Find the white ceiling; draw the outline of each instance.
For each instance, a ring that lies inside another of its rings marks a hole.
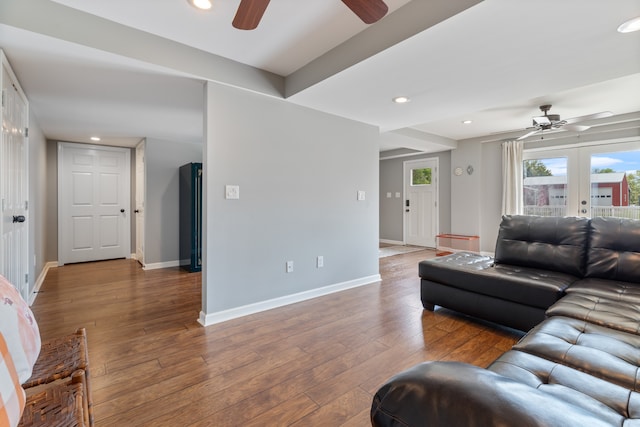
[[[483,0],[457,0],[455,7],[450,0],[386,0],[391,13],[378,23],[367,27],[340,0],[272,0],[257,31],[244,32],[230,26],[239,0],[214,0],[214,8],[208,12],[197,11],[182,0],[1,0],[0,5],[0,43],[29,98],[32,109],[47,138],[84,142],[94,133],[115,144],[130,145],[144,137],[190,142],[202,142],[203,81],[213,80],[284,98],[291,102],[379,126],[383,135],[381,149],[403,146],[428,150],[454,145],[457,140],[510,131],[525,130],[541,104],[553,103],[552,112],[567,118],[608,110],[617,115],[640,111],[640,32],[620,35],[615,28],[624,21],[640,14],[639,0],[561,0]],[[390,101],[396,95],[410,95],[411,103],[398,105]],[[460,123],[467,118],[474,121],[469,126]]]

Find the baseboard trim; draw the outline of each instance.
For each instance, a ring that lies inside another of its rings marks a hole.
[[[35,301],[48,272],[52,268],[58,268],[58,264],[57,260],[52,262],[49,262],[45,264],[36,281],[34,284],[34,288],[31,294],[28,303],[30,307]]]
[[[384,244],[399,245],[403,245],[406,244],[402,241],[391,240],[385,239],[380,239],[379,242]]]
[[[178,260],[174,260],[176,261],[171,261],[155,263],[145,264],[142,266],[143,270],[151,270],[158,269],[175,267],[179,267],[180,265],[180,261]]]
[[[381,281],[381,276],[378,274],[320,288],[268,300],[239,307],[214,313],[207,314],[201,311],[199,317],[198,322],[203,326],[209,326],[230,320],[265,311],[323,296],[366,285],[377,283]]]

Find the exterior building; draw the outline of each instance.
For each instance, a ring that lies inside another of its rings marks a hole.
[[[562,206],[566,205],[567,190],[567,176],[537,176],[524,178],[524,206]],[[600,173],[591,175],[591,206],[629,206],[629,188],[625,172],[618,173]]]

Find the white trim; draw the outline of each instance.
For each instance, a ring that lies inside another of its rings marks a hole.
[[[407,153],[388,156],[380,156],[379,159],[381,161],[394,159],[408,157],[416,156],[421,155],[428,154],[432,153],[429,151],[417,151],[419,152],[411,153]]]
[[[157,263],[145,264],[142,266],[143,270],[150,270],[166,268],[177,267],[181,265],[179,259],[174,261],[161,262]]]
[[[30,295],[28,303],[31,307],[35,301],[39,291],[48,273],[49,269],[58,267],[58,262],[56,261],[46,263],[36,281],[34,284],[33,290]]]
[[[391,240],[385,239],[380,239],[379,242],[384,244],[399,245],[403,245],[406,244],[402,241]]]
[[[137,256],[136,253],[132,253],[130,257],[131,259],[136,260],[137,260]]]
[[[381,276],[378,274],[349,281],[298,293],[251,304],[214,313],[206,314],[201,310],[198,322],[205,327],[230,320],[295,303],[361,286],[377,283],[381,281]]]

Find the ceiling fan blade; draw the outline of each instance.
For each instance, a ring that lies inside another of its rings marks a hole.
[[[241,0],[232,24],[235,28],[243,30],[253,30],[257,27],[270,1],[271,0]]]
[[[582,116],[570,118],[565,120],[566,124],[571,124],[583,121],[596,119],[609,117],[613,115],[613,113],[609,111],[603,111],[605,112],[601,112]]]
[[[383,0],[342,0],[344,4],[348,6],[365,24],[373,24],[385,16],[388,11],[388,7]]]
[[[587,130],[591,127],[589,126],[581,125],[567,124],[560,127],[564,130],[581,132]]]
[[[537,129],[532,131],[516,139],[517,140],[522,140],[526,138],[539,132],[542,129]]]

